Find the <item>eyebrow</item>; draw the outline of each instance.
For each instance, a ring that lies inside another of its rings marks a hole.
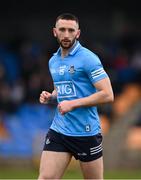
[[[71,31],[75,31],[75,29],[73,28],[69,28],[61,27],[57,29],[62,30],[63,30],[67,29]]]

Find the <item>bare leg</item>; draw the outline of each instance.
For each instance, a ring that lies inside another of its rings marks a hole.
[[[99,159],[88,162],[80,162],[80,166],[84,177],[86,179],[98,179],[103,180],[103,157],[99,158]]]
[[[64,172],[66,169],[71,159],[72,155],[66,152],[59,152],[47,151],[43,151],[42,153],[40,165],[40,171],[38,179],[40,180],[53,179],[59,179],[63,176]]]

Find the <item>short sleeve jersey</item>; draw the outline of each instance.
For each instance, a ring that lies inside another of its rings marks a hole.
[[[104,69],[98,56],[83,46],[77,41],[71,49],[69,53],[66,57],[62,58],[61,55],[61,49],[59,48],[57,52],[52,56],[49,62],[49,67],[52,77],[55,86],[57,90],[57,99],[58,103],[65,100],[70,100],[77,99],[89,96],[97,91],[94,85],[97,82],[107,77],[108,76]],[[64,115],[61,115],[57,108],[51,127],[54,130],[65,135],[72,136],[89,136],[94,135],[101,132],[100,122],[96,106],[90,107],[83,107],[77,108],[69,112]]]

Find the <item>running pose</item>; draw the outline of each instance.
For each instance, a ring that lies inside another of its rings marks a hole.
[[[41,158],[40,167],[39,179],[45,180],[46,179],[61,179],[67,167],[71,160],[72,156],[79,160],[84,179],[103,179],[102,133],[101,132],[100,122],[96,106],[100,104],[112,102],[114,98],[110,80],[102,65],[100,60],[97,55],[81,45],[78,40],[80,33],[78,18],[72,14],[66,13],[57,17],[55,26],[53,30],[54,35],[57,39],[60,46],[56,53],[51,58],[49,62],[49,67],[55,87],[53,92],[51,93],[44,91],[40,94],[40,103],[46,104],[57,99],[58,104],[55,116],[46,137],[44,147]]]

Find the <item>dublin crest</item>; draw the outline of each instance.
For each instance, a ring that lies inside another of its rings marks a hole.
[[[69,71],[72,75],[75,71],[74,66],[75,65],[71,65]]]

